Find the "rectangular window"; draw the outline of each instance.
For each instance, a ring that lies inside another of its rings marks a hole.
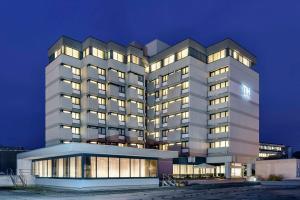
[[[65,54],[67,55],[78,59],[80,54],[79,55],[79,51],[67,46],[65,46]]]
[[[220,148],[229,147],[229,141],[227,140],[223,140],[225,141],[217,141],[210,143],[210,148]]]
[[[111,157],[109,159],[109,177],[119,177],[119,158],[115,158]]]
[[[138,177],[140,176],[140,172],[139,159],[131,159],[131,177]]]
[[[120,53],[113,51],[113,59],[123,63],[124,61],[124,55],[120,54]]]
[[[108,157],[97,157],[97,177],[102,178],[107,178],[108,176]]]
[[[218,75],[223,74],[229,71],[229,67],[227,66],[225,67],[223,67],[216,70],[210,72],[210,77],[213,77]]]
[[[83,57],[85,57],[89,55],[90,55],[90,48],[89,47],[84,50],[83,51]]]
[[[181,74],[182,76],[188,74],[189,72],[189,67],[188,66],[186,67],[181,68]]]
[[[98,83],[98,89],[104,91],[106,91],[106,85],[102,83]]]
[[[189,127],[187,126],[183,126],[185,127],[181,127],[181,134],[188,134],[189,130]]]
[[[220,59],[225,58],[226,54],[226,50],[224,49],[208,56],[208,63],[210,63],[216,61]]]
[[[209,103],[211,105],[215,105],[223,103],[228,102],[229,98],[228,96],[224,96],[226,97],[222,97],[210,100]]]
[[[181,118],[184,119],[188,119],[189,117],[189,112],[184,112],[182,113],[181,114]]]
[[[164,66],[168,65],[174,62],[175,60],[175,56],[173,55],[172,55],[168,56],[168,57],[164,59]]]
[[[92,55],[99,58],[104,59],[104,51],[101,50],[97,48],[93,47],[92,50]]]
[[[210,114],[210,120],[220,119],[221,118],[228,117],[229,116],[229,112],[227,111],[222,111],[224,112],[213,113],[215,114]]]
[[[187,81],[188,82],[183,82],[181,85],[181,89],[184,90],[189,88],[189,82]]]
[[[229,82],[227,81],[223,81],[225,82],[218,83],[210,86],[210,91],[214,91],[219,89],[224,88],[229,86]]]
[[[168,75],[164,75],[163,77],[162,75],[162,83],[164,83],[168,81]]]
[[[125,101],[121,100],[118,100],[118,106],[124,108],[125,106]]]
[[[210,134],[225,133],[229,131],[229,126],[227,125],[222,125],[224,126],[213,127],[215,128],[210,128]]]
[[[188,56],[188,48],[185,49],[177,53],[177,58],[178,60],[184,58]]]
[[[159,61],[150,65],[150,71],[152,72],[157,70],[161,68],[161,61]]]
[[[106,70],[101,68],[97,68],[98,72],[98,75],[105,76],[106,74]]]
[[[118,78],[121,79],[125,79],[125,73],[120,71],[118,71]]]
[[[120,158],[120,177],[130,177],[130,159],[128,158]]]

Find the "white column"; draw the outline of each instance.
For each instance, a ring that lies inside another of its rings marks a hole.
[[[247,177],[253,176],[252,175],[252,163],[247,163]]]
[[[226,179],[230,179],[231,177],[231,163],[227,162],[225,164],[225,177]]]

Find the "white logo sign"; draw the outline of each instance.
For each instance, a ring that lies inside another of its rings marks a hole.
[[[245,85],[243,83],[241,87],[242,91],[242,96],[247,99],[250,99],[251,91],[251,89]]]

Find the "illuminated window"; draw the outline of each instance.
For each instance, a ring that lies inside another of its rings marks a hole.
[[[184,112],[182,113],[181,114],[181,118],[184,119],[188,119],[189,117],[189,112]]]
[[[102,59],[104,59],[104,51],[94,47],[92,49],[92,55],[96,57],[98,57]]]
[[[121,54],[117,52],[113,51],[113,59],[119,61],[120,62],[124,62],[124,55]]]
[[[74,119],[79,120],[80,118],[80,113],[72,112],[72,119]]]
[[[229,98],[228,96],[224,96],[226,97],[222,97],[210,100],[209,103],[211,105],[215,105],[223,103],[228,102]]]
[[[101,68],[96,69],[98,70],[98,75],[105,76],[106,74],[106,70]]]
[[[71,128],[72,134],[80,134],[80,128],[74,127]]]
[[[139,65],[139,62],[140,58],[134,55],[129,55],[127,56],[128,60],[127,59],[128,63],[133,63]]]
[[[174,55],[170,55],[170,56],[164,59],[164,66],[168,65],[174,62],[175,60],[175,56]]]
[[[76,57],[74,58],[79,58],[79,51],[67,46],[65,46],[65,54],[69,56]]]
[[[163,89],[162,92],[162,96],[165,97],[168,95],[168,89]]]
[[[210,114],[210,120],[218,119],[222,118],[227,117],[229,116],[229,112],[227,111],[222,111],[224,112],[213,113],[215,114]]]
[[[120,71],[118,71],[118,78],[123,79],[125,79],[125,73]]]
[[[211,142],[210,144],[210,148],[220,148],[229,147],[229,141],[227,140],[223,140],[225,141],[219,141]]]
[[[188,82],[183,82],[181,85],[181,89],[184,90],[189,88],[189,82],[187,81]]]
[[[189,73],[189,67],[183,67],[185,68],[181,68],[181,75],[185,75]]]
[[[159,61],[150,65],[150,71],[152,72],[157,70],[161,68],[161,61]]]
[[[177,53],[177,58],[178,60],[184,58],[188,56],[188,48],[185,49]]]
[[[125,115],[118,114],[118,118],[120,122],[125,122]]]
[[[162,105],[162,110],[167,110],[168,108],[168,102],[164,103]]]
[[[162,83],[168,82],[167,81],[168,79],[168,75],[164,75],[163,77],[162,75]]]
[[[223,67],[216,70],[210,72],[210,77],[216,76],[227,72],[229,71],[229,67],[227,66],[225,67]]]
[[[125,101],[121,100],[118,100],[118,106],[124,108],[125,106]]]
[[[98,119],[101,120],[106,120],[106,114],[104,113],[99,113],[101,112],[97,113]]]
[[[89,47],[84,50],[83,51],[83,57],[87,57],[85,56],[90,55],[90,53],[89,49],[90,51]]]
[[[60,55],[61,55],[62,51],[62,47],[58,49],[57,49],[54,54],[55,59],[56,58]]]
[[[222,58],[225,58],[225,50],[226,49],[222,50],[208,56],[208,63],[210,63],[218,60]]]
[[[227,125],[222,125],[224,126],[213,127],[215,128],[210,128],[210,133],[213,134],[221,133],[225,133],[229,131],[229,126]]]
[[[106,91],[106,85],[102,83],[98,83],[98,89],[104,91]]]
[[[189,97],[187,96],[188,97],[183,97],[181,100],[182,105],[190,104],[189,103]]]
[[[229,86],[229,82],[227,81],[223,81],[225,82],[218,83],[210,86],[210,91],[212,91],[227,87]]]
[[[248,57],[242,55],[239,51],[230,49],[230,55],[235,59],[248,67],[252,66],[251,65],[251,60],[247,58]]]
[[[72,89],[76,90],[80,90],[80,84],[78,83],[72,82]]]

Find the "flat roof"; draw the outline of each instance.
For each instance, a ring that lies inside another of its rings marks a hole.
[[[29,159],[29,160],[46,158],[63,156],[79,154],[92,154],[120,156],[137,157],[154,158],[169,159],[178,157],[178,151],[165,151],[153,149],[142,149],[130,147],[122,147],[110,145],[89,144],[85,143],[70,143],[68,144],[61,144],[49,147],[42,148],[22,153],[17,154],[17,159]]]

